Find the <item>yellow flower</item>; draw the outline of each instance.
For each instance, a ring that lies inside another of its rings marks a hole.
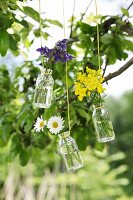
[[[82,84],[78,82],[75,82],[75,94],[78,95],[81,88],[82,88]]]
[[[79,72],[77,75],[77,80],[80,80],[78,81],[83,82],[86,75],[87,74],[83,73]]]
[[[79,101],[82,101],[83,99],[83,97],[82,96],[78,96]]]
[[[86,73],[80,72],[77,74],[77,81],[75,83],[75,94],[78,95],[78,98],[81,102],[86,95],[90,96],[91,92],[96,91],[100,94],[106,89],[104,87],[103,89],[102,83],[104,79],[102,76],[102,70],[100,70],[100,69],[96,71],[97,70],[93,70],[88,67],[86,67]]]
[[[91,91],[88,91],[88,95],[89,97],[91,93],[89,92]]]

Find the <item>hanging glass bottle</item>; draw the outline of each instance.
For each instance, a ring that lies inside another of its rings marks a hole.
[[[98,141],[101,142],[108,142],[114,139],[115,139],[115,134],[113,128],[112,122],[111,122],[109,114],[106,108],[102,105],[100,106],[94,105],[93,108],[94,108],[93,115],[93,120],[96,133]]]
[[[36,82],[34,97],[34,106],[40,108],[49,108],[51,106],[51,102],[53,93],[53,87],[54,81],[52,75],[52,70],[48,69],[43,69],[37,79]]]
[[[70,138],[69,132],[65,132],[61,134],[59,134],[60,139],[59,143],[60,151],[63,157],[67,170],[70,171],[75,170],[82,167],[83,165],[83,163],[80,152],[77,145],[75,141],[71,136]]]

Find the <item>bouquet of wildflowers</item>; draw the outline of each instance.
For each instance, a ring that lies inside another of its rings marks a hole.
[[[64,63],[68,61],[73,59],[73,56],[67,52],[67,44],[68,40],[66,39],[64,39],[59,41],[55,44],[54,48],[50,49],[47,46],[43,47],[37,49],[37,51],[41,53],[41,56],[43,56],[45,60],[46,65],[47,63],[50,64],[50,63],[53,64],[58,62],[59,61]]]
[[[100,69],[96,71],[97,70],[93,70],[87,67],[85,72],[79,72],[77,75],[77,79],[75,83],[75,93],[78,97],[79,101],[82,101],[84,97],[88,96],[92,103],[97,104],[101,102],[102,101],[101,96],[101,95],[105,90],[105,89],[102,84],[102,83],[104,80],[103,76],[102,75],[102,71]]]

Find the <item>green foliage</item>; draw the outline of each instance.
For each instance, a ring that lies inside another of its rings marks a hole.
[[[34,61],[26,61],[24,60],[22,64],[18,63],[18,65],[14,70],[14,78],[9,77],[8,71],[6,66],[1,66],[0,71],[0,86],[1,90],[0,101],[0,143],[2,147],[9,145],[11,152],[11,159],[14,159],[15,156],[19,158],[22,165],[26,165],[30,159],[35,162],[34,155],[36,147],[39,151],[46,147],[53,149],[53,143],[55,148],[57,148],[58,140],[56,136],[51,136],[47,130],[38,134],[35,133],[33,128],[36,118],[41,115],[47,120],[53,115],[61,115],[65,121],[65,130],[68,130],[67,111],[66,88],[65,77],[65,65],[61,63],[58,63],[52,66],[53,72],[53,77],[55,81],[54,88],[54,97],[51,108],[45,110],[41,109],[37,110],[32,106],[35,82],[39,71]],[[87,21],[78,21],[73,23],[74,30],[71,35],[68,47],[68,51],[74,53],[75,59],[67,64],[69,71],[68,76],[70,108],[71,128],[71,134],[76,140],[80,150],[85,150],[89,144],[91,147],[102,151],[105,146],[97,143],[92,120],[92,113],[91,102],[86,99],[82,102],[79,102],[75,97],[73,85],[76,73],[87,65],[92,68],[97,69],[98,67],[96,24],[88,24]],[[34,22],[38,25],[39,19],[39,13],[31,7],[25,5],[15,0],[9,0],[0,4],[0,23],[1,27],[0,32],[0,52],[1,56],[5,56],[7,52],[12,53],[16,56],[20,54],[19,51],[20,46],[23,45],[23,51],[21,47],[21,53],[28,58],[28,52],[32,46],[37,41],[36,38],[40,37],[40,33],[39,29],[35,27]],[[127,51],[132,50],[132,45],[128,34],[123,30],[123,26],[131,27],[131,24],[129,20],[124,21],[121,16],[114,16],[110,17],[106,16],[98,17],[99,22],[100,40],[101,63],[111,64],[115,63],[117,59],[121,60],[127,57]],[[46,41],[50,35],[47,31],[51,26],[57,26],[58,28],[62,28],[62,24],[58,21],[54,19],[42,19],[42,35]],[[79,54],[79,47],[84,58],[80,61],[76,58]],[[40,64],[41,62],[39,57],[36,61]],[[19,83],[21,79],[23,83]],[[72,48],[74,44],[75,49]]]
[[[44,22],[47,22],[53,25],[55,25],[61,28],[63,28],[62,24],[57,20],[47,19],[45,19]]]
[[[123,27],[127,24],[126,23],[122,18],[118,16],[114,16],[109,18],[108,16],[103,16],[105,17],[101,17],[99,25],[100,35],[100,50],[101,56],[105,56],[108,65],[113,64],[115,63],[117,59],[121,60],[123,59],[125,60],[128,56],[128,54],[124,51],[127,50],[132,50],[132,43],[131,41],[127,39],[127,43],[123,43],[123,40],[126,40],[126,36],[124,31],[122,31]],[[77,42],[77,46],[85,50],[85,55],[84,59],[85,65],[91,65],[96,67],[98,62],[97,61],[97,56],[96,58],[97,51],[96,26],[92,26],[86,23],[80,22],[78,22],[78,26],[81,32],[79,35],[78,39],[80,40],[80,44],[78,43]],[[131,25],[129,22],[128,26],[130,27]],[[127,46],[128,42],[130,47]],[[103,61],[105,60],[101,60],[101,64]]]

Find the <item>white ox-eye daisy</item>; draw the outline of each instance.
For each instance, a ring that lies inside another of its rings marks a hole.
[[[53,116],[48,120],[47,127],[52,134],[57,134],[63,129],[63,125],[64,121],[63,118],[55,116]]]
[[[47,121],[43,120],[42,115],[41,118],[38,117],[35,124],[34,123],[34,128],[36,132],[38,132],[43,131],[45,124],[46,126],[46,122]]]

